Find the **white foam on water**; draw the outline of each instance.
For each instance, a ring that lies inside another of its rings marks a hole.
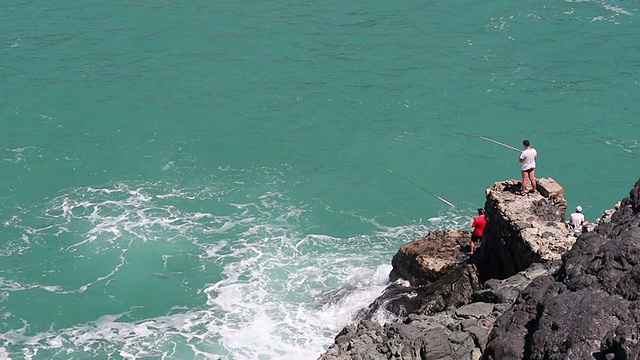
[[[78,358],[84,358],[115,353],[126,359],[139,359],[148,357],[181,359],[192,358],[195,349],[206,358],[218,358],[224,353],[218,353],[214,347],[195,345],[188,347],[184,346],[196,340],[208,340],[206,324],[214,320],[212,312],[202,311],[186,311],[186,312],[132,322],[126,321],[127,313],[107,315],[92,322],[54,331],[41,332],[35,335],[26,335],[29,325],[26,321],[21,328],[0,334],[3,345],[0,351],[11,357],[9,350],[13,345],[22,345],[22,354],[28,354],[30,358]]]
[[[620,148],[623,151],[632,154],[640,154],[640,145],[637,139],[632,139],[623,140],[611,139],[605,139],[604,142],[609,146]]]
[[[26,146],[24,147],[20,147],[5,149],[5,153],[3,156],[3,161],[5,162],[17,164],[22,164],[23,168],[31,170],[29,163],[42,158],[43,154],[43,149],[38,147],[32,146]]]
[[[223,310],[225,319],[216,325],[216,332],[220,333],[225,347],[244,360],[263,356],[275,359],[302,358],[316,358],[332,343],[335,336],[343,327],[355,321],[359,312],[370,304],[380,295],[387,285],[391,258],[400,245],[426,234],[429,228],[420,223],[410,226],[388,227],[379,224],[377,219],[363,219],[364,222],[374,224],[379,230],[370,235],[362,235],[345,239],[319,234],[308,234],[298,239],[275,234],[284,229],[255,226],[248,230],[243,238],[249,242],[251,237],[256,236],[256,243],[247,243],[229,256],[246,257],[245,261],[230,263],[225,269],[226,279],[210,285],[206,290],[209,306]],[[459,227],[458,219],[468,220],[459,214],[447,218],[444,213],[439,223],[449,228]],[[381,323],[396,320],[388,314],[378,313],[375,319]],[[295,253],[289,253],[285,244],[294,244]],[[269,241],[278,244],[270,249]]]
[[[610,5],[607,4],[603,5],[603,7],[608,10],[615,12],[616,14],[620,14],[629,16],[633,16],[634,14],[618,6]]]
[[[331,344],[340,329],[356,320],[358,313],[379,296],[387,285],[391,258],[401,245],[424,235],[433,228],[456,228],[468,220],[455,211],[405,226],[386,226],[378,220],[343,214],[370,226],[370,232],[344,238],[308,232],[309,220],[315,216],[307,205],[287,197],[286,193],[272,188],[252,198],[240,196],[231,189],[181,189],[171,185],[154,183],[134,186],[119,184],[109,187],[76,189],[54,200],[39,218],[46,225],[30,226],[25,219],[38,217],[28,213],[7,223],[29,235],[27,254],[39,248],[57,249],[53,256],[67,262],[72,261],[80,272],[75,280],[60,275],[58,283],[45,280],[66,271],[52,263],[52,268],[42,268],[45,276],[27,281],[0,278],[1,302],[6,304],[16,292],[42,289],[61,302],[71,293],[87,302],[105,300],[92,298],[88,290],[98,286],[108,293],[110,283],[123,276],[122,269],[133,264],[144,270],[146,258],[131,258],[130,251],[141,247],[151,254],[156,252],[165,269],[171,265],[173,257],[184,252],[182,246],[190,246],[190,256],[184,273],[152,271],[146,277],[163,282],[173,282],[185,292],[185,299],[204,295],[203,300],[177,303],[170,309],[158,308],[158,315],[139,318],[136,313],[139,303],[128,304],[132,311],[114,314],[105,313],[94,320],[60,328],[51,323],[48,331],[32,332],[33,325],[40,319],[20,318],[9,312],[5,321],[15,326],[0,333],[0,352],[14,358],[52,359],[97,357],[114,354],[126,359],[158,358],[267,359],[316,358]],[[224,205],[220,212],[203,210],[199,202],[208,205],[213,200]],[[395,320],[386,314],[378,314],[375,320],[383,323]],[[145,291],[155,292],[154,282],[148,280]],[[211,275],[209,268],[219,268],[219,275]],[[100,271],[91,270],[99,263],[105,265]],[[111,296],[116,302],[120,294],[114,292]]]

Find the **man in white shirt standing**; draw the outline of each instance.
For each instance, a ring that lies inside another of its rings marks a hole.
[[[522,184],[521,191],[516,193],[520,195],[524,195],[527,193],[525,191],[529,181],[531,182],[534,193],[536,190],[536,183],[535,174],[537,151],[530,146],[529,140],[523,140],[523,145],[525,149],[521,154],[519,158],[521,165],[522,180]]]

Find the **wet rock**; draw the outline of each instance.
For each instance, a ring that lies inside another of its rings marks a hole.
[[[369,319],[376,318],[376,312],[390,313],[397,317],[405,317],[410,314],[431,315],[452,308],[458,307],[468,303],[471,296],[474,292],[480,289],[480,285],[474,266],[465,264],[459,264],[454,267],[450,267],[437,281],[424,286],[404,286],[397,284],[390,285],[380,297],[359,315],[360,318]]]

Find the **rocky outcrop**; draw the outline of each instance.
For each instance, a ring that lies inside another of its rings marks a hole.
[[[563,258],[561,268],[554,274],[537,278],[521,294],[513,307],[500,317],[491,333],[485,357],[491,359],[640,359],[640,262],[640,179],[631,191],[630,196],[622,200],[618,208],[609,219],[605,217],[592,232],[580,235],[573,247]]]
[[[390,278],[395,281],[369,308],[361,312],[359,322],[344,329],[336,338],[335,342],[320,359],[480,359],[489,340],[489,334],[497,318],[506,311],[533,279],[550,274],[560,265],[561,256],[572,246],[576,239],[569,231],[564,223],[566,207],[562,188],[552,179],[539,179],[538,192],[522,196],[514,194],[519,185],[515,179],[499,182],[486,191],[485,209],[489,220],[481,246],[472,258],[468,258],[462,253],[470,237],[469,231],[435,231],[424,237],[402,247],[394,257]],[[380,325],[370,319],[393,318],[399,321]]]
[[[562,187],[551,178],[540,178],[538,182],[538,192],[522,196],[515,193],[520,187],[520,183],[514,179],[496,183],[486,191],[485,211],[489,220],[485,232],[482,246],[474,262],[478,268],[482,280],[494,278],[505,278],[525,269],[535,263],[559,263],[562,255],[571,248],[576,238],[568,229],[565,220],[567,205]]]

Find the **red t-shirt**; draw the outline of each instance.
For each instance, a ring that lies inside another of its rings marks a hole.
[[[486,216],[484,215],[480,215],[476,217],[475,217],[473,221],[472,226],[474,229],[472,233],[472,235],[477,236],[482,236],[486,225],[487,223]]]

